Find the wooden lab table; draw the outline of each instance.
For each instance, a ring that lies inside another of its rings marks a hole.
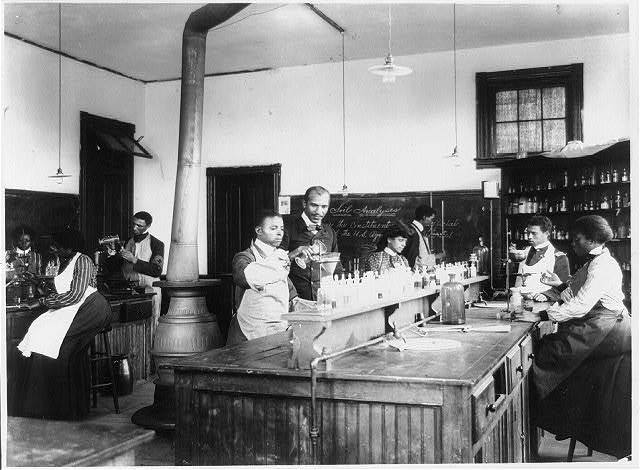
[[[104,425],[93,423],[56,421],[14,417],[8,417],[7,428],[7,466],[18,467],[105,466],[131,466],[135,464],[135,447],[154,438],[156,432],[141,428],[130,423]]]
[[[475,308],[466,311],[468,331],[428,331],[426,338],[456,347],[423,351],[401,350],[381,344],[366,347],[333,360],[330,369],[318,373],[316,413],[319,425],[317,464],[404,464],[498,462],[527,462],[531,453],[529,411],[529,372],[533,362],[533,345],[537,316],[528,314],[526,321],[497,320],[500,308]],[[176,393],[176,465],[311,464],[310,413],[310,370],[290,368],[292,334],[288,331],[190,357],[174,368]],[[481,327],[506,326],[507,332],[481,331]],[[446,328],[445,324],[428,324],[429,328]]]

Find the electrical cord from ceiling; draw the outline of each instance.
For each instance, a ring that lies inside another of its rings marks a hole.
[[[342,192],[346,193],[348,189],[346,182],[346,125],[345,98],[345,60],[344,31],[341,32],[342,48],[342,123],[343,145],[343,183]]]

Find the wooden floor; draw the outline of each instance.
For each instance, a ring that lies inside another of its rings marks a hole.
[[[115,427],[120,423],[129,422],[134,412],[143,407],[153,403],[154,384],[151,380],[137,383],[131,395],[120,397],[121,414],[116,414],[113,410],[113,401],[110,395],[98,395],[98,407],[93,409],[87,421]],[[136,449],[135,466],[174,466],[174,450],[171,436],[156,434],[154,439],[141,445]],[[545,433],[541,443],[540,452],[540,462],[550,463],[555,462],[565,462],[569,445],[569,440],[557,442],[552,434]],[[577,443],[573,461],[577,463],[588,462],[616,462],[614,457],[595,452],[591,457],[587,457],[587,449],[581,443]]]

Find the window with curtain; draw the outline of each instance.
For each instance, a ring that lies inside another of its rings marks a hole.
[[[582,140],[581,115],[583,97],[582,88],[582,63],[563,66],[476,74],[477,110],[477,167],[489,167],[516,157],[518,153],[535,154],[563,147],[569,140]]]

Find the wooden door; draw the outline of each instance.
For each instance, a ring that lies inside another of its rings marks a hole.
[[[234,254],[248,247],[251,240],[255,234],[254,227],[254,219],[257,212],[264,209],[272,209],[276,207],[280,188],[280,164],[270,166],[252,167],[207,168],[207,203],[208,219],[207,223],[208,245],[208,275],[231,273],[231,262]]]
[[[81,210],[81,230],[86,240],[86,249],[89,253],[96,249],[98,238],[106,235],[117,234],[123,239],[128,238],[130,230],[130,219],[133,208],[133,155],[115,150],[103,141],[100,135],[123,134],[133,138],[135,131],[134,125],[92,115],[82,112],[80,121],[81,125],[81,175],[80,188]]]

